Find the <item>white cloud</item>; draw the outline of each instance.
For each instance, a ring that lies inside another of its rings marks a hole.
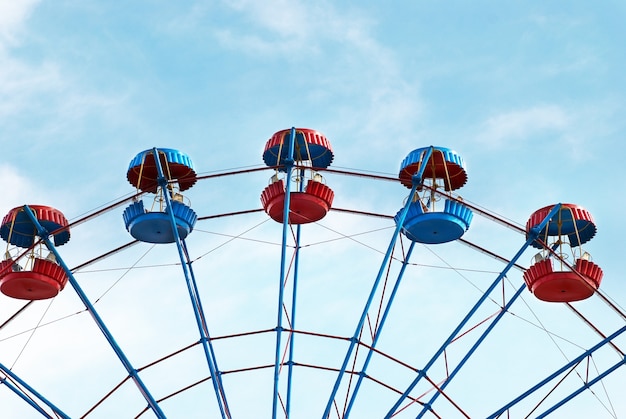
[[[30,66],[5,55],[0,50],[0,118],[13,115],[27,108],[32,108],[32,106],[37,106],[38,101],[33,102],[34,97],[46,92],[54,92],[61,88],[62,82],[55,65],[46,63],[38,66]]]
[[[283,0],[274,0],[263,2],[258,2],[247,0],[237,0],[227,2],[229,7],[237,11],[245,14],[259,25],[272,31],[283,37],[299,37],[304,36],[310,32],[312,28],[309,12],[301,3]]]
[[[286,73],[293,79],[285,80],[283,84],[294,83],[308,102],[319,108],[332,109],[333,118],[325,122],[325,133],[337,139],[359,139],[358,143],[353,141],[344,141],[342,154],[353,160],[371,159],[372,152],[379,155],[378,162],[382,165],[389,165],[384,159],[388,154],[393,168],[411,146],[424,110],[418,76],[403,74],[402,57],[396,56],[392,47],[378,39],[374,30],[377,24],[376,17],[367,15],[358,10],[326,3],[318,4],[277,0],[262,3],[246,0],[223,2],[245,24],[227,27],[217,24],[214,34],[219,44],[224,48],[257,58],[282,60],[292,71]],[[340,164],[353,165],[350,160]]]
[[[277,42],[264,39],[256,35],[239,34],[227,29],[217,29],[215,35],[220,44],[230,49],[244,50],[249,53],[267,55],[277,53],[285,54],[291,51],[300,49],[301,53],[305,48],[299,48],[300,41],[292,39],[281,40]]]
[[[26,107],[34,91],[48,90],[51,85],[57,85],[58,76],[55,67],[47,64],[36,67],[29,66],[13,58],[8,51],[13,46],[17,45],[20,34],[27,19],[39,0],[17,0],[0,2],[0,118],[12,115]]]
[[[250,54],[276,54],[294,56],[299,58],[319,52],[321,44],[330,41],[361,52],[366,51],[374,55],[373,59],[384,58],[379,56],[385,52],[367,33],[369,22],[361,17],[353,14],[340,14],[329,4],[317,5],[281,0],[275,0],[264,2],[256,2],[247,0],[227,1],[227,6],[238,14],[249,24],[247,33],[234,31],[230,29],[220,28],[216,30],[215,35],[220,43],[228,48],[241,50]],[[384,59],[377,61],[384,63]]]
[[[15,167],[5,164],[0,164],[0,188],[3,196],[0,202],[0,214],[3,216],[9,212],[14,207],[24,204],[33,204],[29,200],[36,196],[42,199],[46,194],[34,185],[32,181],[23,175]],[[33,203],[38,204],[38,202]]]
[[[486,120],[482,129],[478,137],[478,141],[491,147],[498,148],[523,145],[530,141],[533,136],[547,131],[556,132],[560,135],[569,128],[571,122],[571,118],[565,110],[558,106],[552,105],[540,105],[529,108],[500,113],[490,117]]]
[[[219,43],[225,48],[242,51],[248,54],[257,55],[282,55],[295,54],[299,56],[313,52],[316,49],[307,35],[310,31],[310,27],[305,23],[296,31],[291,22],[297,17],[285,17],[292,13],[297,14],[294,8],[274,9],[271,2],[265,7],[258,7],[256,3],[251,3],[249,8],[245,2],[237,2],[237,5],[231,5],[235,11],[241,14],[247,19],[252,21],[251,30],[246,33],[239,32],[232,29],[222,27],[215,30],[215,35]],[[283,17],[272,20],[266,15],[269,10],[276,10]],[[265,6],[265,2],[258,5]]]
[[[3,49],[3,45],[6,44],[12,45],[17,42],[16,33],[21,29],[22,25],[38,2],[40,0],[13,0],[0,2],[0,53]]]
[[[598,144],[603,143],[613,136],[620,125],[619,120],[623,107],[618,101],[609,99],[600,101],[593,101],[570,107],[565,107],[552,104],[535,106],[495,114],[490,116],[480,125],[474,138],[477,143],[495,151],[504,149],[515,150],[542,150],[546,152],[556,153],[572,162],[579,163],[598,158]]]

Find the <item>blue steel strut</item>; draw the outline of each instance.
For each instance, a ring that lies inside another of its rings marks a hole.
[[[515,405],[559,376],[569,369],[573,368],[586,358],[592,356],[595,352],[611,342],[626,331],[626,326],[623,326],[615,332],[604,339],[556,371],[504,406],[492,414],[487,417],[490,419],[495,419]],[[619,367],[626,363],[626,358],[622,357],[620,361],[595,378],[586,383],[580,388],[564,398],[558,403],[538,417],[543,417],[555,410],[559,407],[609,374]]]
[[[404,259],[402,266],[395,283],[381,318],[380,324],[374,333],[374,337],[371,345],[369,349],[361,371],[350,399],[344,416],[347,418],[349,415],[359,389],[366,374],[366,371],[381,333],[392,304],[395,298],[408,263],[416,242],[412,241]]]
[[[348,348],[347,352],[326,406],[323,416],[323,418],[328,418],[335,398],[353,351],[358,341],[362,329],[379,284],[391,255],[412,201],[412,199],[417,189],[422,183],[422,177],[427,164],[421,164],[417,173],[412,176],[412,187],[405,205],[401,213],[393,234],[368,298]],[[423,152],[425,154],[421,160],[423,162],[427,162],[430,158],[432,154],[432,146]]]
[[[296,131],[295,127],[292,127],[290,132],[288,156],[284,161],[286,175],[285,198],[284,203],[282,236],[281,257],[280,278],[278,298],[278,305],[276,333],[276,345],[274,369],[274,382],[272,406],[272,418],[276,419],[278,411],[279,379],[281,363],[281,337],[283,329],[282,325],[284,297],[284,286],[286,275],[286,264],[287,242],[289,223],[291,174],[294,166],[294,154]]]
[[[49,232],[40,224],[32,210],[26,204],[23,209],[31,221],[36,228],[38,234],[47,247],[54,255],[58,263],[63,269],[68,277],[68,281],[74,289],[97,325],[105,337],[143,396],[157,417],[162,418],[166,417],[156,401],[147,388],[139,376],[136,369],[132,365],[112,335],[88,298],[74,277],[72,272],[65,263],[49,238]]]
[[[171,204],[171,199],[167,187],[168,181],[165,177],[160,161],[158,149],[153,147],[154,157],[158,174],[158,184],[162,189],[166,204],[166,211],[169,215],[171,225],[178,251],[184,275],[191,301],[200,336],[200,339],[204,350],[211,376],[211,380],[213,385],[222,418],[231,418],[230,413],[221,379],[221,374],[218,368],[207,324],[195,278],[185,242],[180,237]]]
[[[513,267],[516,261],[520,258],[523,253],[538,237],[540,231],[546,226],[549,221],[561,208],[561,204],[556,204],[540,224],[529,230],[527,240],[490,286],[483,294],[469,312],[435,354],[429,361],[424,368],[419,370],[418,375],[387,413],[385,418],[391,418],[396,411],[421,379],[425,377],[428,371],[440,356],[441,356],[482,304],[503,279],[508,271]],[[429,410],[429,404],[424,407]]]
[[[509,300],[502,309],[485,330],[450,374],[446,378],[428,402],[423,405],[422,411],[418,414],[417,418],[421,418],[427,412],[438,397],[460,370],[499,321],[509,309],[513,303],[522,293],[527,286],[523,283]],[[509,270],[514,266],[516,260],[513,260],[508,262],[501,274],[503,278]],[[559,245],[557,244],[552,247],[553,250]]]
[[[71,419],[70,417],[36,391],[9,369],[0,362],[0,370],[18,384],[23,387],[49,407],[49,408],[53,410],[56,415],[64,419]],[[8,382],[6,378],[0,377],[0,383],[5,385],[44,416],[50,418],[51,416],[29,396],[24,393],[21,389],[9,382]]]
[[[424,404],[422,410],[417,417],[420,418],[427,412],[438,397],[461,369],[482,342],[496,325],[498,322],[509,309],[513,303],[522,293],[525,289],[527,285],[523,284],[500,311],[470,349],[451,373],[446,378],[428,402]]]
[[[300,253],[301,233],[301,225],[297,223],[296,230],[294,264],[292,296],[291,313],[291,323],[289,339],[288,377],[287,382],[286,411],[286,417],[289,418],[290,414],[292,389],[294,348],[295,344],[295,335],[292,330],[295,330],[296,313],[297,291]],[[304,180],[304,169],[300,169],[300,178]],[[304,188],[304,182],[299,183],[300,192],[302,192]]]

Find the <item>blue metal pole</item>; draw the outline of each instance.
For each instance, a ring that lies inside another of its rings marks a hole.
[[[225,393],[221,382],[219,370],[217,371],[212,349],[209,348],[210,340],[206,319],[201,307],[200,298],[195,280],[189,260],[186,256],[186,247],[183,249],[183,241],[180,237],[171,204],[171,199],[167,189],[168,180],[166,179],[160,162],[159,153],[157,148],[152,148],[158,175],[157,182],[162,189],[164,198],[166,202],[166,211],[169,215],[172,228],[179,255],[180,260],[191,301],[197,325],[200,335],[200,340],[204,350],[211,376],[216,397],[222,418],[230,418],[230,414],[226,400]]]
[[[598,376],[586,383],[575,391],[538,416],[537,415],[537,419],[540,419],[546,417],[553,412],[569,401],[613,372],[618,368],[622,366],[626,363],[626,359],[624,358],[615,364]]]
[[[439,387],[440,390],[444,390],[450,382],[463,366],[482,342],[508,310],[515,300],[519,297],[526,287],[524,283],[512,297],[499,314],[494,319],[465,356],[448,376],[444,382]],[[441,392],[437,391],[429,401],[424,405],[422,410],[418,416],[420,418],[428,411]],[[558,245],[553,245],[551,250],[555,250]]]
[[[290,133],[288,156],[284,162],[286,174],[286,179],[282,235],[281,258],[280,279],[278,301],[276,336],[276,345],[274,371],[274,382],[272,412],[272,418],[276,419],[277,415],[279,387],[279,381],[281,358],[281,335],[283,330],[282,323],[283,314],[282,312],[284,301],[284,284],[286,276],[286,265],[287,241],[289,225],[290,197],[290,192],[291,176],[294,164],[294,154],[296,130],[293,126]]]
[[[422,411],[418,414],[417,418],[421,418],[429,409],[430,411],[432,405],[441,393],[447,386],[454,377],[456,375],[482,342],[508,310],[513,303],[522,293],[526,287],[524,283],[516,292],[505,306],[492,321],[476,342],[455,368],[448,376],[444,382],[439,386],[439,390],[435,393],[427,403],[423,405]]]
[[[48,418],[53,418],[45,410],[35,403],[35,401],[30,398],[19,389],[13,385],[4,378],[0,377],[0,383],[5,385],[27,403],[36,410],[42,415]]]
[[[539,233],[546,225],[549,221],[561,208],[561,204],[556,204],[543,221],[529,232],[527,240],[490,286],[483,294],[461,322],[426,365],[425,367],[418,372],[418,375],[389,411],[385,417],[390,418],[395,412],[417,384],[426,374],[429,369],[444,352],[457,335],[491,293],[501,281],[530,244],[537,239]]]
[[[289,344],[288,374],[287,385],[286,408],[286,418],[290,417],[293,371],[293,364],[295,340],[295,333],[292,331],[295,330],[297,294],[300,252],[301,232],[301,226],[299,223],[296,228],[296,236],[294,264],[293,283],[292,294],[291,317],[291,330]],[[301,181],[299,187],[299,192],[304,192],[304,179],[305,173],[304,169],[300,169],[300,177]]]
[[[205,354],[207,357],[209,363],[213,361],[213,372],[210,373],[215,375],[214,389],[217,391],[218,404],[220,399],[223,400],[224,408],[224,413],[229,419],[231,415],[221,377],[221,372],[218,367],[217,360],[208,328],[197,286],[197,283],[188,251],[185,240],[181,240],[190,274],[191,276],[191,284],[193,288],[193,293],[196,298],[195,301],[197,305],[198,311],[201,316],[202,329],[205,334],[203,341],[203,345],[205,346]],[[208,346],[208,353],[206,347],[206,346]]]
[[[295,328],[296,314],[297,290],[298,278],[299,256],[301,232],[301,225],[298,224],[296,228],[296,244],[294,266],[294,268],[292,302],[291,319],[291,327],[292,331],[290,335],[289,348],[288,373],[286,405],[286,416],[288,419],[290,415],[292,382],[293,370],[294,346],[295,333],[292,332]]]
[[[615,332],[599,342],[591,348],[572,360],[525,392],[492,414],[488,416],[488,419],[494,419],[498,417],[516,404],[518,403],[565,372],[569,369],[574,367],[586,358],[590,356],[605,345],[611,342],[626,331],[626,326],[624,326]],[[621,365],[625,362],[623,360],[617,365]]]
[[[9,369],[5,367],[1,362],[0,364],[0,370],[2,371],[13,380],[23,387],[49,407],[59,416],[65,419],[70,419],[70,417],[32,388]],[[32,400],[32,398],[28,396],[20,389],[15,386],[4,378],[0,377],[0,383],[5,384],[10,389],[44,416],[50,418],[51,416]]]
[[[422,182],[422,177],[426,166],[425,162],[427,162],[432,154],[433,147],[429,147],[425,152],[425,156],[420,160],[425,163],[420,165],[418,172],[412,176],[412,187],[393,234],[368,298],[363,311],[359,320],[353,336],[350,341],[349,347],[340,370],[323,414],[323,418],[328,418],[337,392],[353,351],[358,341],[360,333],[365,321],[380,281],[384,273],[387,264],[389,260],[412,201],[412,199],[418,187]]]
[[[403,263],[381,318],[380,324],[375,333],[374,338],[368,352],[354,389],[345,412],[345,418],[349,417],[350,412],[364,377],[366,376],[366,371],[383,328],[391,307],[396,295],[413,250],[416,242],[412,242],[407,252]]]
[[[166,417],[149,391],[139,376],[137,371],[132,365],[120,347],[115,340],[103,321],[74,277],[72,272],[65,263],[49,238],[49,232],[40,224],[32,210],[25,204],[24,210],[37,230],[39,236],[43,240],[47,247],[54,255],[58,263],[64,270],[68,277],[68,281],[74,289],[103,334],[134,382],[157,417],[162,418]]]

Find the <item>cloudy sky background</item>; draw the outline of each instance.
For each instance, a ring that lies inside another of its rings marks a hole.
[[[373,2],[228,1],[170,2],[25,1],[0,1],[0,214],[22,204],[51,205],[73,220],[134,192],[124,176],[131,158],[153,146],[177,148],[190,156],[201,175],[261,165],[264,143],[276,131],[294,126],[318,129],[329,138],[336,156],[332,167],[396,175],[402,159],[413,149],[435,144],[455,149],[466,161],[469,179],[460,196],[522,225],[535,210],[560,201],[584,205],[594,216],[599,232],[586,247],[605,273],[602,291],[620,307],[626,304],[623,279],[625,86],[626,54],[623,49],[625,6],[619,1],[589,2],[399,2],[392,5]],[[36,303],[0,332],[0,360],[72,417],[80,416],[124,378],[125,371],[70,287],[54,300]],[[143,366],[198,340],[175,246],[140,244],[75,274],[135,367]],[[601,339],[564,305],[541,303],[526,291],[449,387],[449,396],[473,417],[486,416]],[[188,241],[212,336],[275,328],[281,228],[262,213],[200,221]],[[392,220],[331,213],[318,224],[304,226],[297,329],[351,337],[394,228]],[[379,348],[416,368],[422,368],[504,265],[457,242],[438,246],[417,246]],[[259,195],[271,175],[268,171],[201,181],[186,194],[199,216],[260,208]],[[71,268],[132,240],[123,227],[122,206],[75,228],[69,243],[58,250]],[[335,207],[394,215],[408,192],[399,184],[328,174],[327,183],[336,193]],[[272,370],[225,375],[225,386],[234,417],[270,416]],[[201,349],[197,347],[141,374],[157,399],[209,375]],[[560,410],[556,417],[626,417],[626,405],[620,397],[626,375],[622,369]],[[216,355],[223,371],[273,363],[275,334],[254,337],[216,340]],[[301,367],[294,377],[294,417],[322,414],[335,375]],[[478,215],[465,238],[510,259],[523,244],[524,237]],[[218,412],[212,388],[206,383],[161,403],[170,417],[201,417]],[[338,368],[347,347],[345,341],[295,337],[299,362]],[[134,417],[146,406],[137,389],[128,382],[89,417]],[[393,392],[369,382],[355,405],[354,417],[381,417],[398,397]],[[625,321],[596,297],[575,305],[607,335],[622,327]],[[403,391],[415,374],[376,357],[370,374]],[[2,417],[40,417],[32,408],[2,385],[0,399]],[[610,348],[593,357],[600,370],[620,360],[617,351]],[[25,303],[0,296],[0,323]],[[442,397],[433,407],[441,417],[461,417]],[[449,360],[458,360],[472,344],[462,340],[450,351]],[[508,293],[522,285],[521,271],[510,272]],[[474,324],[498,310],[494,301],[480,312]],[[573,376],[563,395],[581,385],[581,379]],[[443,380],[445,366],[439,362],[432,379]],[[511,414],[525,417],[538,400]],[[414,417],[420,412],[415,404],[399,417]],[[519,262],[527,267],[534,252],[528,251]],[[411,394],[416,397],[431,390],[424,384]]]

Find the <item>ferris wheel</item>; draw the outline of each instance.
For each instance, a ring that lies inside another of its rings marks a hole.
[[[552,202],[530,213],[522,226],[458,194],[471,179],[462,156],[450,148],[426,145],[407,152],[396,175],[333,167],[334,153],[329,139],[314,129],[292,128],[275,132],[263,147],[262,165],[212,172],[199,172],[189,156],[178,149],[154,147],[132,156],[125,176],[133,191],[69,221],[59,209],[37,203],[14,207],[2,220],[0,235],[7,245],[0,267],[0,302],[13,313],[0,321],[0,417],[129,417],[414,418],[623,417],[626,411],[622,400],[626,310],[602,291],[603,271],[590,255],[597,228],[591,213],[580,204]],[[215,183],[227,184],[228,193],[216,192]],[[353,202],[367,202],[367,207],[355,207]]]

